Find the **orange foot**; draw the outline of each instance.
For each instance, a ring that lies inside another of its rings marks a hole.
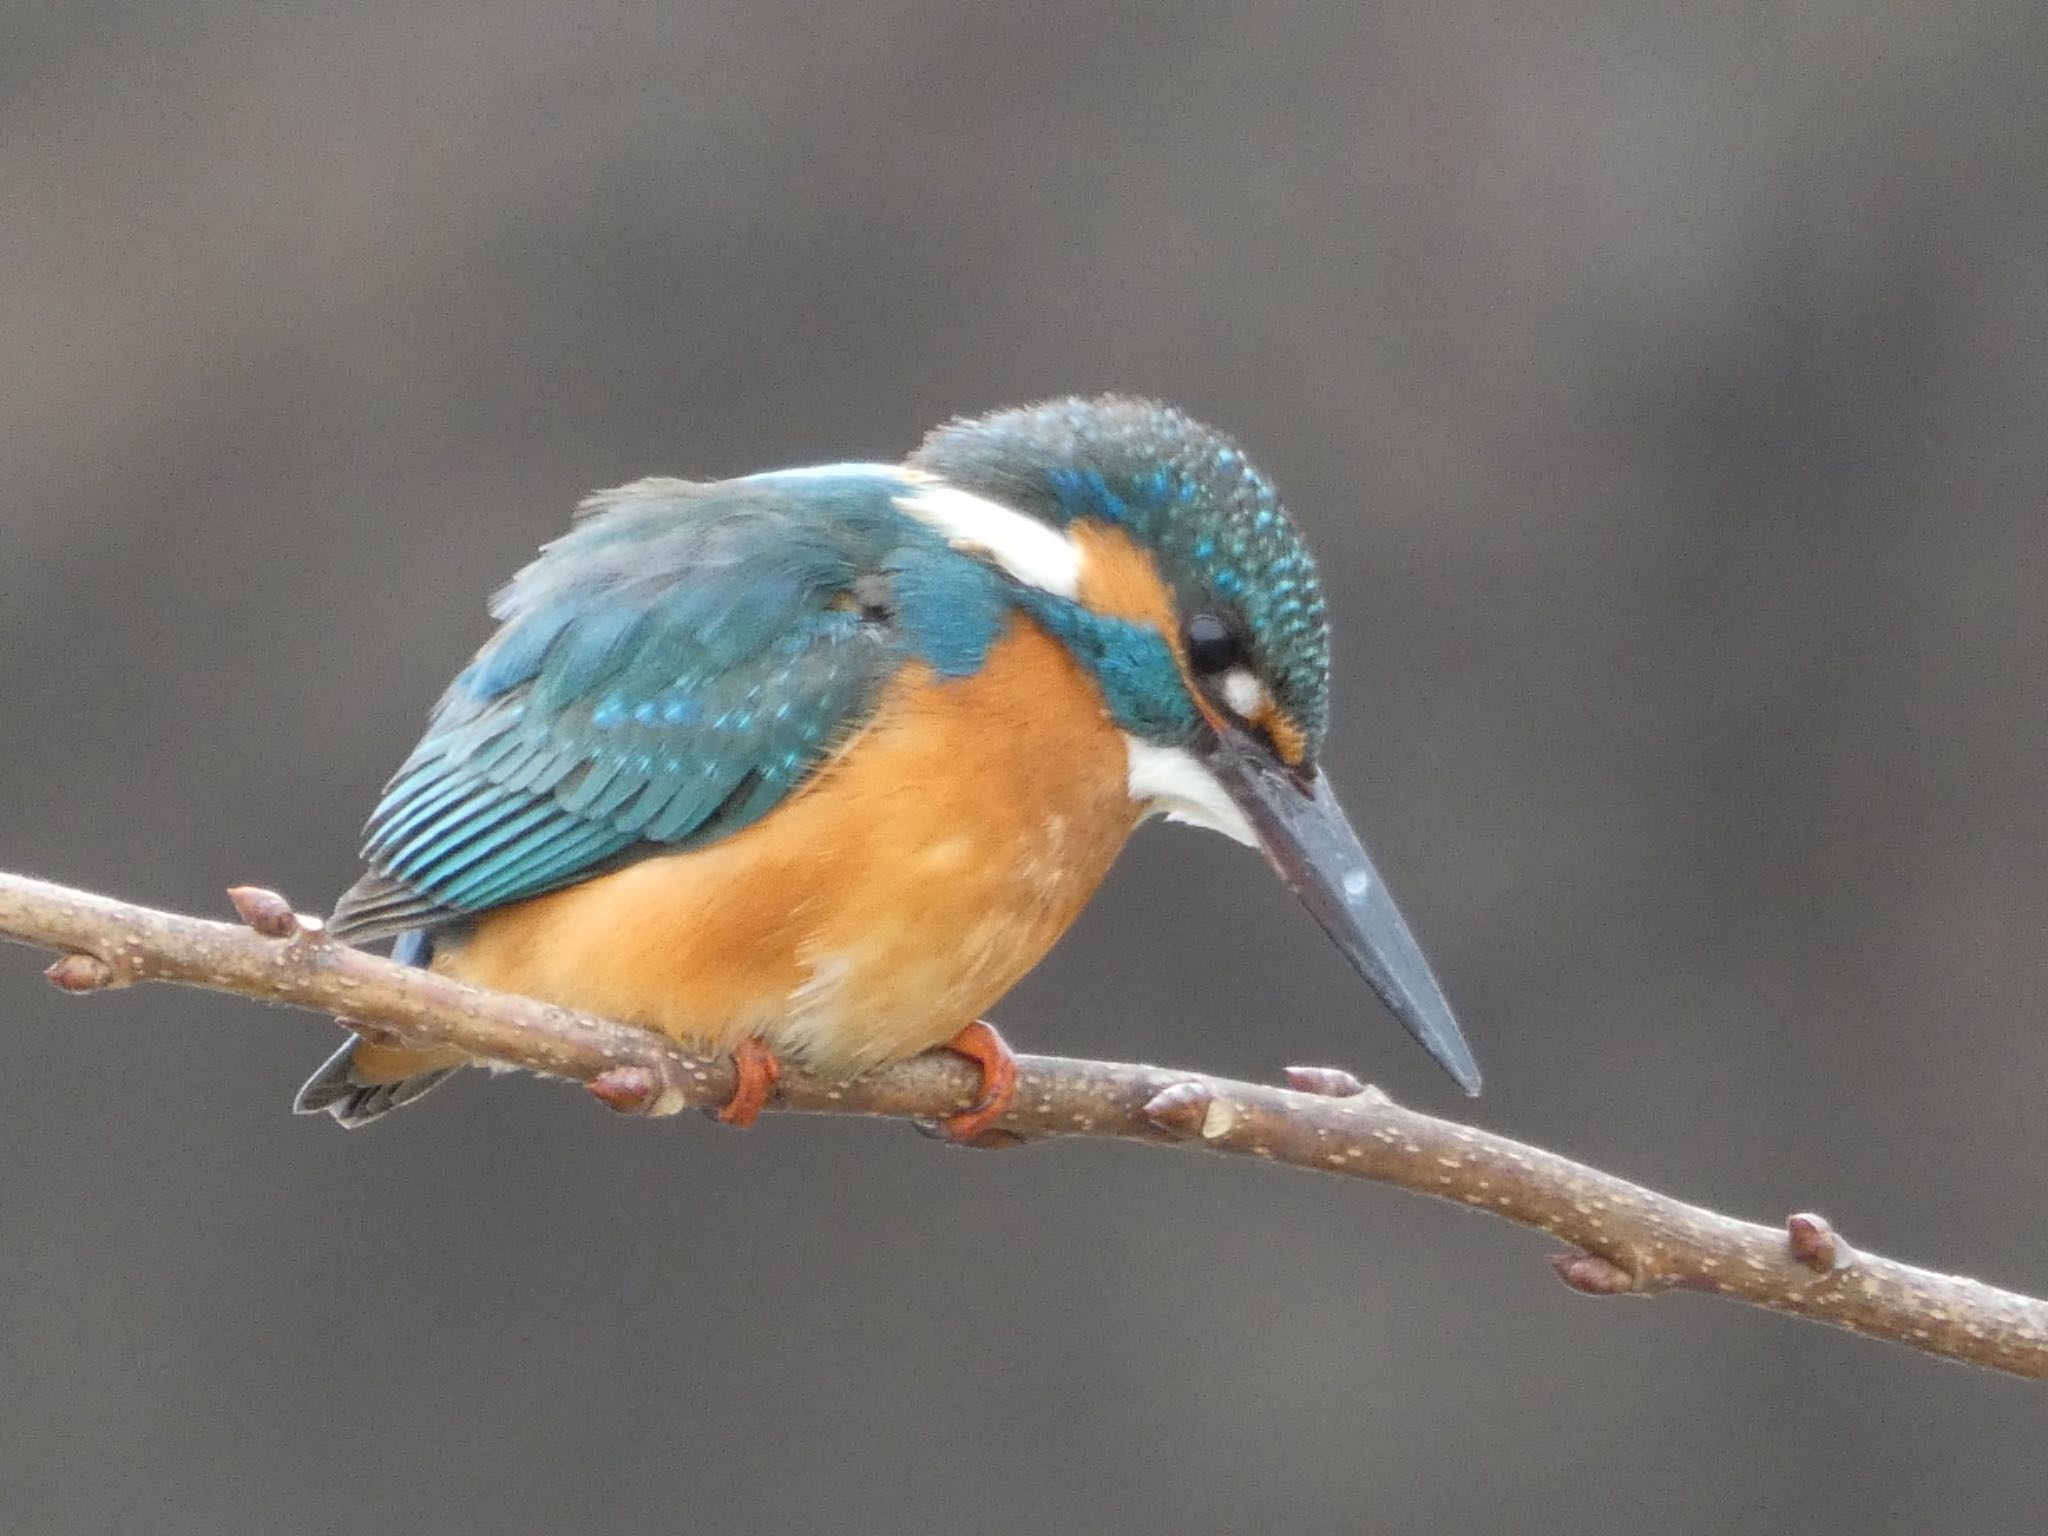
[[[981,1092],[973,1106],[939,1120],[938,1129],[948,1140],[970,1144],[989,1131],[1008,1109],[1016,1088],[1018,1069],[1016,1059],[998,1032],[987,1023],[978,1021],[967,1025],[943,1046],[975,1063],[981,1071]]]
[[[717,1121],[739,1128],[747,1128],[754,1124],[763,1108],[774,1094],[781,1077],[781,1069],[774,1054],[757,1039],[747,1039],[732,1052],[735,1072],[735,1085],[729,1100],[715,1113]]]

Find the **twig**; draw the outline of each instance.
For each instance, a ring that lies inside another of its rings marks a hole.
[[[1464,1204],[1550,1234],[1573,1246],[1552,1261],[1567,1285],[1593,1296],[1697,1290],[1842,1327],[1924,1352],[2034,1378],[2048,1377],[2048,1303],[1854,1250],[1820,1217],[1802,1212],[1776,1228],[1748,1223],[1679,1201],[1532,1146],[1411,1111],[1334,1069],[1289,1068],[1287,1089],[1135,1065],[1025,1055],[1017,1095],[1000,1128],[1019,1139],[1089,1136],[1192,1146],[1380,1182]],[[64,952],[46,974],[59,988],[80,993],[151,980],[198,986],[331,1013],[364,1035],[452,1044],[478,1056],[581,1082],[612,1109],[649,1115],[723,1104],[734,1082],[729,1060],[694,1056],[649,1031],[470,986],[340,945],[273,893],[243,887],[232,893],[242,926],[169,914],[18,876],[0,874],[0,937]],[[845,1083],[786,1072],[774,1108],[929,1120],[966,1106],[977,1084],[967,1063],[941,1051]]]

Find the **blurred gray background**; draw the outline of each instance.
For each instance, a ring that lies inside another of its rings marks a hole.
[[[2048,765],[2045,761],[2048,339],[2048,27],[2039,4],[1358,4],[146,4],[43,1],[0,23],[0,864],[200,912],[249,879],[322,907],[353,877],[356,827],[443,682],[486,632],[482,602],[594,485],[905,452],[936,419],[1079,388],[1157,392],[1235,431],[1277,479],[1325,560],[1339,630],[1333,772],[1443,972],[1490,1075],[1477,1120],[1744,1215],[1818,1207],[1863,1244],[2038,1291],[2048,1287]],[[185,992],[67,1003],[15,951],[0,952],[0,1529],[25,1532],[1294,1531],[2014,1532],[2039,1525],[2048,1403],[2039,1390],[1725,1305],[1590,1303],[1558,1287],[1527,1234],[1386,1191],[1108,1145],[973,1157],[890,1126],[772,1119],[743,1137],[697,1120],[622,1124],[560,1086],[472,1080],[360,1136],[284,1113],[335,1032],[318,1020]],[[1267,1078],[1293,1060],[1344,1062],[1421,1108],[1467,1113],[1255,860],[1217,838],[1148,829],[1070,940],[996,1015],[1020,1047],[1154,1059]]]

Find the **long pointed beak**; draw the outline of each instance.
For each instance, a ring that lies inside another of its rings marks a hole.
[[[1482,1077],[1441,988],[1321,771],[1303,779],[1284,768],[1262,746],[1240,732],[1224,728],[1208,763],[1248,820],[1270,865],[1313,915],[1398,1020],[1469,1096],[1479,1094]]]

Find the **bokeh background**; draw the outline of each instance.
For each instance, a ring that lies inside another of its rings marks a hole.
[[[486,632],[482,601],[595,485],[905,452],[936,419],[1080,388],[1153,391],[1229,427],[1274,474],[1325,560],[1339,631],[1333,772],[1437,961],[1490,1073],[1480,1121],[1746,1215],[1818,1207],[1860,1243],[2039,1291],[2047,1287],[2048,569],[2048,25],[2036,0],[1647,6],[1627,0],[1209,5],[205,3],[10,6],[0,37],[0,864],[201,912],[244,879],[322,906],[352,878],[356,826],[441,684]],[[2039,1390],[1702,1300],[1594,1305],[1558,1287],[1528,1235],[1390,1192],[1100,1144],[975,1157],[866,1123],[622,1124],[559,1086],[471,1080],[360,1136],[284,1113],[335,1034],[319,1020],[163,990],[67,1003],[13,951],[0,956],[0,1527],[10,1531],[1317,1531],[2002,1532],[2035,1528],[2048,1486]],[[1345,1062],[1419,1107],[1466,1112],[1254,859],[1216,838],[1148,829],[1077,932],[996,1016],[1021,1047],[1154,1059],[1267,1078],[1292,1060]]]

